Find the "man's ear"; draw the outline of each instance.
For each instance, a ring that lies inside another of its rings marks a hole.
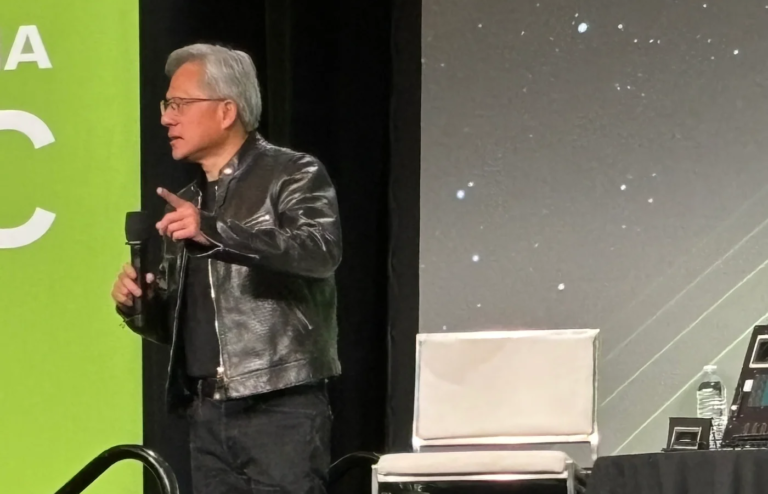
[[[229,128],[236,124],[239,116],[237,106],[234,102],[230,100],[226,100],[222,106],[222,128]]]

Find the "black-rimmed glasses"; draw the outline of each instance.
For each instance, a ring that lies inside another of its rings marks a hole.
[[[219,102],[226,101],[226,99],[194,98],[169,98],[171,99],[162,100],[160,103],[161,115],[165,115],[169,111],[175,113],[179,113],[186,105],[194,103],[214,101]]]

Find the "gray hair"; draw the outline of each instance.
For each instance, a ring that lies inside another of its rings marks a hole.
[[[248,133],[254,130],[258,127],[262,109],[261,97],[254,63],[250,56],[243,52],[234,50],[221,46],[206,44],[194,44],[179,49],[171,53],[167,61],[165,71],[168,77],[172,77],[181,66],[187,63],[196,62],[201,63],[205,69],[204,87],[210,97],[231,99],[236,104],[240,121]]]

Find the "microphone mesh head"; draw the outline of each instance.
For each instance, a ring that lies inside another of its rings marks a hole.
[[[143,212],[130,212],[126,214],[125,228],[126,240],[129,242],[141,242],[146,240],[150,237],[151,231],[151,224],[148,215]]]

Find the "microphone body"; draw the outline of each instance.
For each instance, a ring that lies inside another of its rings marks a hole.
[[[135,315],[134,323],[137,327],[141,327],[145,326],[147,314],[145,313],[146,303],[146,298],[148,291],[148,285],[146,281],[146,275],[148,274],[146,258],[147,254],[147,244],[151,230],[151,225],[147,214],[143,212],[129,212],[126,216],[125,228],[126,238],[126,243],[129,247],[130,251],[131,264],[137,274],[136,281],[142,292],[141,297],[134,297],[133,311]]]

